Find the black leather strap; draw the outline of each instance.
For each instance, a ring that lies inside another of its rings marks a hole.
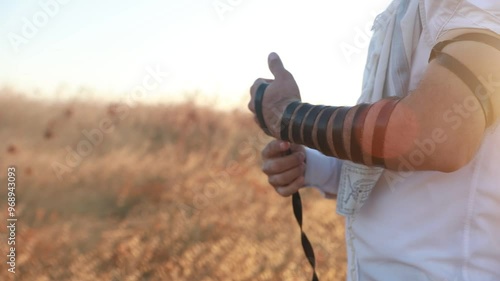
[[[317,119],[320,113],[325,107],[326,106],[314,106],[307,116],[306,117],[304,124],[303,134],[302,139],[303,137],[303,144],[304,144],[309,147],[314,147],[313,134],[313,129]]]
[[[384,156],[384,142],[388,124],[391,116],[396,106],[400,100],[400,98],[392,98],[384,104],[377,117],[373,136],[372,145],[372,159],[373,165],[385,168],[386,166]]]
[[[318,145],[320,149],[325,155],[332,156],[333,154],[329,145],[327,135],[328,123],[331,118],[333,114],[338,108],[339,107],[327,107],[326,109],[321,112],[317,126],[318,127],[317,132],[317,137]]]
[[[307,236],[302,228],[302,207],[301,198],[298,191],[292,195],[292,203],[294,215],[299,225],[301,233],[301,243],[305,254],[307,258],[313,269],[313,274],[312,281],[319,281],[315,268],[315,257],[313,249],[311,244]],[[290,120],[295,110],[300,103],[300,101],[296,101],[287,106],[287,107],[281,121],[282,125],[281,132],[281,136],[284,141],[288,138],[288,133]],[[267,86],[262,86],[266,84],[259,85],[256,95],[255,102],[255,108],[261,127],[267,129],[263,121],[262,110],[262,105],[263,95]],[[290,149],[285,153],[288,155],[292,154],[292,151]]]
[[[452,43],[463,41],[471,41],[483,43],[495,48],[500,51],[500,39],[491,35],[482,33],[468,33],[466,34],[460,35],[452,39],[440,42],[433,47],[429,61],[433,60],[446,46]]]
[[[487,94],[487,89],[479,80],[472,71],[458,60],[442,51],[446,46],[452,43],[463,41],[470,41],[479,42],[490,46],[500,51],[500,39],[491,35],[482,33],[466,33],[458,36],[450,40],[447,40],[440,42],[433,47],[429,61],[430,61],[436,58],[438,63],[459,77],[469,88],[474,94],[480,103],[484,112],[486,123],[486,127],[489,127],[494,121],[494,114],[490,99]]]
[[[267,135],[271,136],[271,134],[265,122],[265,120],[263,114],[263,98],[266,88],[270,85],[267,83],[262,83],[258,88],[256,92],[255,99],[255,110],[258,121],[261,128]]]
[[[456,37],[452,40],[455,41],[471,41],[480,42],[488,45],[500,51],[500,38],[495,37],[491,35],[483,33],[468,33]]]
[[[294,101],[287,106],[281,120],[281,129],[280,134],[281,140],[288,141],[290,141],[289,136],[290,121],[294,113],[297,108],[301,103],[300,101]]]
[[[293,116],[292,125],[292,137],[291,142],[301,144],[303,143],[301,128],[307,114],[313,107],[312,105],[307,103],[303,103],[296,111],[294,118]]]
[[[479,80],[471,70],[459,61],[453,57],[445,53],[440,52],[436,56],[436,61],[442,66],[446,68],[453,73],[463,81],[474,94],[480,103],[484,113],[486,123],[486,127],[488,127],[492,124],[494,120],[494,116],[493,107],[490,99],[488,95],[488,90]]]
[[[336,115],[333,121],[333,133],[332,138],[334,147],[338,158],[343,159],[347,159],[348,157],[346,149],[344,143],[344,125],[347,114],[352,107],[340,107],[338,110]]]
[[[352,161],[356,163],[364,163],[363,153],[361,145],[364,129],[365,120],[372,105],[366,104],[361,104],[357,109],[353,121],[350,144],[351,156]]]
[[[312,281],[319,281],[315,268],[315,256],[313,248],[307,236],[303,230],[302,225],[302,207],[301,198],[299,192],[297,192],[292,195],[293,211],[298,224],[299,224],[301,232],[301,241],[304,253],[306,256],[313,270]]]

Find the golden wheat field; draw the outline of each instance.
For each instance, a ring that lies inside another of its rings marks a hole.
[[[80,101],[50,103],[31,100],[11,90],[0,90],[0,219],[5,224],[7,219],[7,167],[16,166],[16,274],[10,273],[6,264],[8,251],[6,228],[1,231],[0,250],[2,258],[0,279],[36,281],[61,280],[187,280],[191,281],[230,280],[311,280],[311,270],[300,245],[300,232],[292,213],[291,199],[278,196],[260,171],[260,150],[270,139],[262,134],[244,107],[241,111],[217,111],[188,102],[182,104],[154,106],[150,105],[103,104]],[[318,274],[321,280],[344,280],[346,264],[344,240],[344,221],[334,213],[336,202],[324,199],[315,189],[302,190],[305,229],[316,251]]]

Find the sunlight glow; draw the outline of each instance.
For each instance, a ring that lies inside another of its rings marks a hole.
[[[190,1],[105,1],[32,0],[26,1],[3,1],[0,5],[0,62],[0,86],[9,85],[33,95],[50,98],[71,98],[78,96],[82,87],[92,89],[93,97],[103,101],[116,100],[142,83],[148,69],[157,67],[170,74],[159,86],[143,96],[141,101],[149,102],[181,100],[190,96],[204,97],[205,102],[215,102],[222,106],[240,106],[246,102],[250,86],[257,77],[271,77],[267,67],[267,54],[272,51],[280,53],[285,65],[294,75],[301,89],[303,100],[314,103],[353,104],[359,95],[369,36],[367,30],[376,15],[388,5],[389,0],[340,2],[323,0],[301,1],[228,0]]]

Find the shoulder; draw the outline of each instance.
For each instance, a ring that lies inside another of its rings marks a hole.
[[[484,29],[499,34],[500,32],[500,2],[487,0],[419,0],[421,18],[424,31],[428,34],[429,38],[433,43],[437,42],[439,37],[448,32],[455,29]]]

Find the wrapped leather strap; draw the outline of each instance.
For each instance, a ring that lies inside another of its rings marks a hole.
[[[324,106],[314,106],[311,110],[306,117],[303,128],[303,136],[302,136],[304,144],[309,147],[313,147],[314,146],[313,135],[313,128],[318,116],[321,112],[321,111],[327,107]]]
[[[467,33],[458,36],[452,39],[443,41],[436,44],[432,50],[429,61],[433,60],[446,46],[452,43],[463,41],[470,41],[479,42],[490,46],[500,51],[500,39],[487,34],[481,33]]]
[[[351,144],[350,142],[351,157],[352,161],[356,163],[363,163],[364,161],[363,153],[361,145],[364,131],[365,121],[369,111],[372,105],[366,104],[360,104],[355,114],[353,121],[353,126],[351,132]]]
[[[344,143],[344,125],[346,116],[349,111],[352,107],[340,107],[337,111],[333,121],[333,135],[332,137],[334,146],[336,150],[337,157],[341,159],[348,159],[346,149]]]
[[[313,107],[311,104],[305,103],[304,103],[297,109],[295,115],[294,119],[296,120],[300,120],[301,121],[292,123],[292,137],[291,142],[302,143],[303,143],[303,139],[302,137],[303,135],[301,129],[302,129],[302,125],[305,120],[305,117]]]
[[[297,101],[293,102],[287,106],[281,120],[281,128],[280,137],[282,140],[289,141],[290,139],[289,135],[290,123],[292,117],[295,111],[300,104],[301,104],[300,101]]]
[[[471,70],[459,61],[453,57],[445,53],[438,53],[436,59],[437,62],[442,66],[446,68],[453,73],[463,81],[474,94],[480,103],[484,113],[486,123],[486,127],[488,127],[492,124],[494,120],[493,107],[490,99],[488,96],[487,89],[479,80]]]
[[[328,124],[333,115],[338,108],[336,107],[327,107],[326,109],[322,111],[317,124],[317,141],[319,148],[320,151],[327,155],[333,156],[333,153],[328,142],[327,134]]]
[[[263,103],[263,98],[266,88],[270,85],[266,83],[262,83],[258,88],[256,92],[255,99],[255,110],[258,121],[261,128],[267,135],[271,135],[271,134],[265,122],[265,120],[263,114],[263,107],[262,109]]]
[[[486,127],[489,127],[494,121],[494,113],[490,98],[489,98],[487,89],[470,69],[454,57],[441,51],[449,44],[461,41],[472,41],[482,43],[490,46],[500,51],[500,39],[484,33],[468,33],[456,37],[450,40],[443,41],[436,44],[432,50],[429,61],[435,59],[442,66],[446,68],[460,78],[474,94],[481,106],[485,115]]]
[[[376,166],[382,167],[386,167],[385,163],[384,154],[384,141],[387,130],[387,127],[391,116],[396,106],[400,100],[399,98],[392,98],[387,100],[385,105],[382,107],[376,120],[375,128],[373,136],[372,153],[372,164]]]
[[[284,128],[281,133],[282,139],[289,140],[288,138],[283,138],[289,135],[287,128],[291,126],[294,127],[291,142],[304,145],[322,152],[325,155],[339,158],[345,160],[350,160],[357,163],[368,165],[374,165],[385,167],[384,150],[384,142],[388,124],[391,116],[400,98],[395,97],[378,101],[377,103],[383,103],[375,120],[375,127],[373,133],[372,146],[371,150],[367,149],[366,154],[361,147],[361,143],[365,125],[365,121],[369,112],[373,108],[373,104],[363,104],[351,107],[312,106],[308,104],[298,105],[294,103],[288,106],[282,119],[282,128]],[[349,113],[352,109],[352,123],[349,128],[346,126]],[[302,133],[300,138],[298,132]]]

